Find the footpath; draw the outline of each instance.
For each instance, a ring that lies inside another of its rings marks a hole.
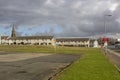
[[[109,58],[109,59],[115,66],[118,70],[120,73],[120,52],[115,52],[114,50],[106,49],[102,49],[102,51],[103,51],[105,56]]]

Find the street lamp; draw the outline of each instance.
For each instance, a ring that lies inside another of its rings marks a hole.
[[[105,15],[104,18],[104,22],[105,34],[106,35],[107,30],[106,19],[105,17],[109,17],[113,15]]]
[[[106,36],[107,31],[106,18],[105,17],[108,16],[109,17],[113,15],[105,15],[104,17],[104,25],[105,35],[103,40],[104,42],[104,47],[107,47],[108,43],[108,38]]]

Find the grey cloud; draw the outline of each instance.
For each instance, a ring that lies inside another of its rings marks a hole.
[[[119,17],[120,9],[120,5],[119,0],[0,0],[0,20],[1,24],[12,24],[12,23],[16,24],[16,26],[20,27],[23,25],[29,25],[29,30],[33,29],[30,27],[33,25],[38,25],[40,26],[45,24],[50,25],[56,24],[60,26],[64,29],[62,33],[58,34],[55,35],[57,36],[66,36],[64,37],[70,36],[77,37],[84,36],[88,36],[93,35],[100,34],[104,33],[104,20],[106,23],[108,32],[115,32],[119,33],[120,27],[120,22],[116,21],[119,20],[120,20],[120,15]],[[115,11],[112,11],[109,9],[114,3],[118,4],[118,5]],[[107,14],[112,14],[112,16],[110,17],[106,17],[104,18],[105,15],[109,15]],[[35,35],[39,34],[37,31]],[[51,33],[52,35],[52,31],[51,29]],[[21,34],[24,33],[23,31]],[[43,33],[39,33],[41,34],[43,34]],[[48,33],[50,33],[49,31]]]

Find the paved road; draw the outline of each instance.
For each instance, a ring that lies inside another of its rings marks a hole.
[[[30,57],[26,57],[21,59],[21,57],[22,57],[20,53],[16,54],[13,54],[3,53],[1,51],[0,56],[0,80],[48,80],[48,78],[49,78],[53,75],[59,72],[63,68],[64,68],[74,61],[80,57],[79,55],[67,54],[69,55],[65,54],[52,54],[54,55],[47,54],[44,56],[40,56],[40,54],[37,58],[36,56],[32,57],[30,56]],[[28,56],[32,54],[30,54],[27,53]],[[17,55],[16,57],[14,56]],[[25,56],[24,54],[23,56]],[[10,58],[11,56],[11,60]],[[19,55],[21,56],[18,56]],[[17,58],[19,59],[16,59]]]
[[[108,50],[109,49],[116,52],[120,53],[120,48],[116,48],[114,44],[113,46],[108,46]]]
[[[111,50],[116,51],[114,52],[120,53],[120,49],[118,48],[111,48]]]

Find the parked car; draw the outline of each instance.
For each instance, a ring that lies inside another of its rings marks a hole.
[[[115,48],[120,48],[120,43],[116,44],[115,43]]]

